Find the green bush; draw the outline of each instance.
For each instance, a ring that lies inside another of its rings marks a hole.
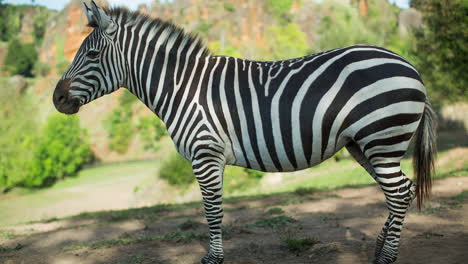
[[[85,139],[86,133],[80,126],[79,120],[77,116],[68,116],[60,114],[54,114],[48,118],[46,125],[34,155],[34,160],[32,164],[31,172],[23,183],[25,187],[41,187],[50,185],[59,179],[76,174],[83,165],[91,161],[93,156],[89,144]]]
[[[195,181],[195,177],[190,162],[186,160],[181,156],[177,153],[173,153],[167,158],[169,159],[164,160],[159,171],[159,177],[166,180],[169,184],[174,185],[185,186],[189,185]]]
[[[121,108],[116,108],[108,117],[105,121],[106,126],[109,133],[109,149],[117,152],[121,154],[126,153],[132,139],[134,132],[133,132],[131,119],[132,115],[131,111]]]
[[[158,151],[160,147],[159,142],[161,138],[167,135],[167,131],[162,121],[155,116],[144,116],[141,117],[137,126],[138,131],[140,134],[145,150],[151,149],[155,151]]]
[[[4,80],[0,80],[0,135],[0,187],[10,188],[20,184],[28,177],[34,156],[34,149],[39,136],[37,133],[36,111],[28,98],[20,96],[12,86]]]
[[[133,115],[132,110],[132,104],[136,101],[136,97],[126,90],[125,89],[123,93],[119,98],[119,106],[114,109],[110,114],[104,121],[104,123],[109,133],[109,140],[110,138],[109,146],[110,150],[115,151],[121,154],[126,153],[135,133],[134,132],[134,126],[132,118]]]
[[[191,163],[176,153],[173,153],[169,158],[164,161],[159,172],[160,178],[167,180],[170,185],[188,186],[196,180],[192,170]],[[256,186],[265,173],[258,171],[235,166],[227,166],[224,171],[223,185],[225,190],[230,193],[245,191],[247,189]]]
[[[5,59],[5,65],[6,71],[13,75],[19,74],[28,77],[33,77],[33,69],[38,57],[38,54],[33,43],[21,43],[18,39],[14,39],[9,42],[7,55]]]
[[[0,121],[0,163],[0,187],[11,188],[16,186],[33,187],[39,187],[48,186],[58,179],[74,174],[86,163],[92,160],[92,155],[88,143],[83,139],[86,135],[80,127],[78,116],[66,116],[58,114],[51,116],[43,128],[37,122],[37,110],[33,107],[36,103],[31,97],[19,95],[8,82],[0,80]]]
[[[259,182],[265,173],[258,171],[235,166],[228,166],[225,168],[224,175],[223,184],[225,191],[232,194],[232,193],[245,191],[249,188],[254,187],[259,184]]]

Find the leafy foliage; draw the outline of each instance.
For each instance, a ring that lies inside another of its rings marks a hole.
[[[301,30],[297,24],[289,23],[284,26],[280,26],[274,25],[269,27],[266,32],[266,37],[269,41],[269,45],[263,48],[262,52],[264,57],[269,59],[278,60],[283,59],[287,59],[299,57],[307,55],[308,51],[309,50],[305,33]]]
[[[194,182],[196,177],[194,176],[190,162],[186,160],[177,153],[172,153],[162,164],[159,173],[159,177],[166,180],[169,184],[173,185],[186,186]]]
[[[422,11],[425,25],[422,29],[415,32],[417,43],[414,53],[417,67],[420,71],[431,96],[437,101],[443,103],[468,99],[468,78],[466,74],[466,70],[468,63],[468,2],[463,0],[412,0],[411,5]]]
[[[159,143],[162,138],[167,135],[167,131],[163,122],[154,116],[144,116],[140,118],[137,128],[140,134],[142,140],[144,144],[144,149],[146,150],[151,149],[155,151],[158,151],[160,147]]]
[[[125,90],[119,98],[119,106],[114,109],[111,113],[104,121],[104,123],[109,133],[109,146],[110,150],[115,151],[122,154],[127,151],[130,143],[133,138],[134,134],[134,125],[132,119],[132,104],[136,101],[136,97],[131,94],[128,90]]]
[[[231,194],[237,191],[242,191],[254,186],[258,185],[258,184],[261,179],[265,174],[264,172],[254,170],[235,166],[227,166],[224,172],[223,185],[226,192]]]
[[[223,56],[238,57],[236,58],[242,57],[242,55],[240,51],[236,48],[234,46],[228,45],[222,45],[220,41],[214,41],[210,43],[209,44],[209,48],[212,53],[219,56]]]
[[[20,184],[27,178],[33,159],[33,153],[30,149],[34,149],[35,143],[39,138],[35,130],[37,126],[35,115],[36,112],[27,98],[20,96],[6,81],[0,80],[0,88],[2,88],[0,95],[0,134],[2,135],[0,138],[0,186],[7,187],[12,187]]]
[[[276,17],[279,18],[283,17],[286,13],[288,13],[292,6],[294,2],[294,0],[267,0],[266,2],[266,6],[269,11]]]
[[[208,34],[213,25],[205,22],[204,21],[200,21],[194,31],[204,36],[208,36]]]
[[[162,164],[159,174],[160,178],[167,180],[172,185],[187,186],[195,181],[195,177],[192,170],[191,163],[186,160],[176,153],[174,153],[167,159]],[[233,166],[227,166],[224,171],[223,185],[225,190],[231,194],[236,192],[245,190],[258,184],[258,183],[265,174],[264,172]]]
[[[236,8],[235,8],[234,4],[227,2],[226,1],[223,5],[224,9],[227,11],[232,13],[235,12]]]
[[[384,45],[376,33],[366,26],[366,21],[359,15],[358,10],[341,5],[330,5],[323,8],[332,14],[322,17],[321,26],[319,31],[320,35],[317,47],[320,51],[357,44],[361,43],[364,44]]]
[[[33,18],[33,36],[36,43],[37,44],[41,44],[45,34],[49,14],[47,9],[38,9],[34,17]]]
[[[13,75],[18,74],[23,75],[27,77],[33,77],[33,69],[38,57],[38,54],[33,44],[31,43],[22,43],[16,38],[9,42],[8,49],[8,53],[5,59],[5,66],[7,71]]]
[[[8,41],[14,37],[19,32],[20,26],[20,22],[21,17],[17,15],[17,9],[15,6],[7,4],[0,3],[0,15],[2,19],[0,21],[0,40],[3,41]]]
[[[15,38],[18,38],[20,32],[22,28],[22,21],[25,16],[32,16],[32,27],[33,25],[32,35],[35,44],[41,44],[45,34],[47,23],[48,18],[51,11],[44,7],[40,6],[19,5],[15,5],[7,4],[0,2],[0,17],[2,18],[0,21],[0,41],[8,42]]]
[[[86,163],[91,161],[92,155],[88,143],[83,139],[86,135],[80,127],[77,116],[69,117],[57,114],[50,117],[43,131],[37,122],[36,111],[32,105],[31,99],[25,96],[21,96],[5,82],[0,82],[1,91],[0,96],[0,132],[2,136],[0,140],[0,186],[10,188],[15,186],[36,187],[48,186],[58,179],[74,174]]]
[[[48,186],[57,180],[77,173],[82,166],[92,160],[92,154],[88,142],[84,139],[86,132],[80,126],[78,116],[67,116],[60,114],[55,114],[49,117],[39,144],[35,152],[35,158],[31,169],[31,173],[22,185],[29,187],[37,187]]]

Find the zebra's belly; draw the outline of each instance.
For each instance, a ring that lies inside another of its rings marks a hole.
[[[274,150],[274,152],[266,146],[258,145],[258,151],[247,152],[243,146],[232,146],[232,152],[231,159],[229,159],[228,164],[261,171],[270,172],[285,172],[296,171],[306,169],[317,165],[329,158],[345,145],[341,144],[331,151],[327,153],[315,152],[309,157],[301,156],[302,152],[298,151],[294,151],[294,146],[290,146],[285,148],[290,150],[288,152],[284,151],[278,151]]]

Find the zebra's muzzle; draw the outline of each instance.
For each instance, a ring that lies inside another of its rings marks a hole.
[[[62,113],[67,114],[74,114],[78,112],[80,107],[80,103],[79,99],[70,97],[70,85],[71,81],[67,79],[63,80],[60,80],[57,85],[54,91],[53,98],[53,102],[57,110]]]

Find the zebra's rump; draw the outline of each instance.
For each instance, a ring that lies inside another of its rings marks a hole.
[[[371,135],[394,126],[406,126],[403,134],[412,133],[417,129],[407,124],[418,122],[424,109],[425,89],[418,73],[411,64],[397,54],[379,47],[358,45],[292,60],[276,62],[257,62],[225,57],[211,58],[209,62],[212,75],[207,75],[203,81],[220,89],[208,89],[200,94],[204,101],[212,103],[211,121],[218,134],[228,142],[234,158],[233,164],[265,171],[291,171],[311,167],[330,157],[358,135]],[[384,135],[389,136],[402,134],[399,129],[391,129]]]

